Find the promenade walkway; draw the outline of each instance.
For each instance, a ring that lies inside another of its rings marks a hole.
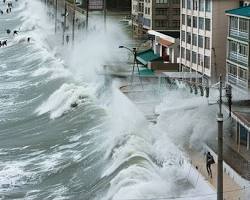
[[[209,183],[214,189],[216,192],[217,184],[217,165],[216,163],[211,166],[213,176],[212,177],[212,178],[209,177],[206,168],[206,158],[204,154],[200,152],[198,152],[190,148],[185,149],[188,155],[193,166],[198,168],[198,170],[200,173]],[[223,180],[224,184],[223,186],[224,196],[224,200],[247,200],[245,196],[246,191],[245,190],[241,190],[241,188],[225,171],[223,174]]]

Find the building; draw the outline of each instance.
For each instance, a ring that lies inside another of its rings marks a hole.
[[[248,92],[250,87],[249,83],[250,75],[249,71],[250,61],[250,32],[250,6],[246,6],[226,11],[226,15],[228,16],[228,27],[227,44],[226,77],[227,83],[236,89],[243,91]]]
[[[180,24],[180,0],[132,0],[131,13],[132,11],[132,19],[133,29],[136,34],[140,36],[141,35],[146,34],[148,30],[154,30],[159,31],[168,30],[172,30],[174,31],[179,30]]]
[[[182,71],[196,72],[203,75],[203,82],[206,84],[217,82],[220,74],[222,74],[224,79],[226,72],[226,52],[227,30],[227,18],[224,13],[227,10],[239,7],[239,0],[181,0],[181,27],[180,29],[181,33],[180,67]]]

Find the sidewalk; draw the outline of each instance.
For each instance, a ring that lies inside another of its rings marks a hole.
[[[217,165],[216,163],[211,166],[213,176],[212,178],[208,177],[206,166],[205,155],[196,151],[192,149],[189,148],[185,150],[187,152],[189,157],[190,157],[191,162],[194,167],[198,167],[198,170],[203,177],[205,177],[205,178],[215,190],[216,192],[217,184]],[[244,190],[239,190],[241,189],[240,186],[235,183],[232,178],[228,176],[228,174],[224,172],[223,175],[223,179],[224,183],[223,187],[224,195],[223,195],[225,200],[244,200]]]

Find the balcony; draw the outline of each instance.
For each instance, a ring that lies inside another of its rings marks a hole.
[[[248,89],[248,81],[244,79],[242,79],[238,77],[237,76],[232,74],[228,74],[227,77],[228,82],[233,85],[236,86],[237,86],[242,89]]]
[[[234,62],[238,63],[244,66],[248,66],[248,57],[244,55],[234,52],[229,52],[229,60],[233,61]]]
[[[243,32],[235,29],[230,29],[229,32],[229,36],[235,38],[239,40],[243,40],[247,42],[249,41],[249,34],[247,32]]]

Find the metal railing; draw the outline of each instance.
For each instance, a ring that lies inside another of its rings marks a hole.
[[[240,78],[233,74],[228,74],[227,76],[228,82],[239,87],[243,89],[248,89],[248,81],[245,79]]]
[[[248,41],[249,40],[249,36],[248,32],[244,32],[234,29],[230,29],[229,35],[235,37],[243,39]]]
[[[248,57],[239,53],[234,52],[230,51],[232,52],[229,52],[229,59],[233,60],[239,63],[242,63],[246,65],[248,64]]]

